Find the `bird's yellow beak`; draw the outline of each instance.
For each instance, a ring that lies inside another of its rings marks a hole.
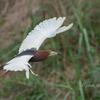
[[[58,55],[58,53],[53,53],[54,55]]]
[[[52,51],[50,52],[50,56],[54,55],[58,55],[62,57],[64,56],[60,55],[62,54]]]
[[[50,55],[58,55],[58,53],[53,51],[52,52],[51,50]]]

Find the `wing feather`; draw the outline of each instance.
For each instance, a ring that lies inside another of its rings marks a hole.
[[[56,31],[55,33],[57,34],[67,30],[71,28],[73,25],[73,23],[70,24],[70,25],[66,27],[66,26],[61,27],[57,30]]]
[[[8,64],[4,66],[3,69],[13,71],[19,71],[26,70],[29,64],[28,65],[28,61],[34,56],[32,55],[24,55],[26,56],[22,56],[14,58],[5,64]]]
[[[57,20],[56,17],[53,18],[48,20],[46,20],[42,22],[34,28],[35,29],[30,32],[29,33],[28,35],[24,40],[19,49],[19,53],[27,49],[29,49],[33,47],[37,49],[38,50],[41,45],[46,38],[50,38],[56,36],[56,34],[61,33],[59,32],[63,32],[71,28],[73,26],[69,27],[68,25],[68,28],[64,26],[65,27],[61,27],[63,23],[66,18],[67,17],[59,17]]]
[[[10,61],[6,63],[6,65],[3,67],[4,70],[10,70],[10,71],[23,71],[24,70],[26,71],[26,78],[29,78],[29,69],[33,67],[28,62],[34,56],[35,52],[36,52],[35,47],[34,50],[33,49],[29,49],[29,50],[24,51],[14,57],[15,57],[13,58]],[[28,66],[30,66],[28,67]],[[29,67],[31,67],[29,68]]]

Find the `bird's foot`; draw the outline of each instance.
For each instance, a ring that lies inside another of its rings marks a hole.
[[[4,71],[2,75],[8,74],[7,73],[11,70],[8,70]]]
[[[35,74],[33,75],[38,76],[38,74]]]

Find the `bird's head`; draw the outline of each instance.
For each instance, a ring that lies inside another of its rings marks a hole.
[[[49,51],[50,55],[49,53],[49,56],[58,55],[62,57],[63,57],[60,53],[53,51]]]

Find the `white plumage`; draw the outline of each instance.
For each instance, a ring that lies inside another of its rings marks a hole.
[[[28,62],[30,58],[33,57],[33,55],[25,55],[25,56],[20,56],[20,57],[17,57],[13,59],[6,63],[7,65],[5,65],[3,69],[10,70],[10,71],[22,71],[25,70],[26,71],[26,77],[29,78],[29,67],[31,67],[31,65]],[[28,67],[28,66],[30,66]]]
[[[24,40],[19,49],[19,53],[20,53],[28,49],[35,48],[38,50],[41,45],[46,38],[50,38],[56,36],[56,34],[63,32],[71,28],[73,24],[73,23],[66,27],[66,26],[61,27],[63,23],[66,18],[67,17],[59,17],[57,20],[56,17],[53,18],[48,20],[46,20],[42,22],[33,29],[35,30],[32,30]],[[8,64],[3,67],[4,70],[16,71],[19,71],[26,70],[26,78],[29,78],[29,69],[32,73],[33,74],[34,74],[30,68],[28,68],[32,66],[27,62],[34,56],[32,55],[21,55],[23,56],[16,57],[11,60],[8,62],[6,63]]]
[[[53,18],[48,20],[46,20],[42,22],[34,28],[35,29],[31,31],[25,39],[19,49],[19,53],[27,49],[29,49],[33,47],[34,47],[38,50],[41,45],[46,38],[50,38],[56,36],[56,34],[63,32],[71,28],[73,24],[70,24],[70,25],[66,27],[67,26],[60,27],[63,23],[66,18],[67,17],[59,17],[56,21],[56,17]]]

